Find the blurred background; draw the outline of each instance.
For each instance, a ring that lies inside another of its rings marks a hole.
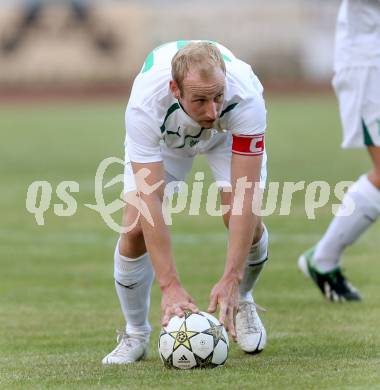
[[[199,0],[187,1],[179,0],[99,1],[81,0],[0,0],[0,92],[2,96],[19,91],[86,90],[90,89],[115,93],[128,91],[131,81],[139,70],[147,53],[160,44],[173,40],[188,39],[205,39],[216,40],[229,48],[239,57],[253,66],[256,73],[268,88],[293,87],[327,85],[331,77],[332,69],[333,37],[339,0],[321,0],[317,2],[308,0],[239,0],[232,7],[230,1],[224,0],[206,2]]]
[[[297,273],[296,260],[304,250],[314,245],[331,220],[331,205],[339,202],[331,192],[329,204],[316,210],[316,219],[309,220],[305,212],[305,191],[294,193],[289,217],[281,215],[279,201],[273,214],[264,220],[270,232],[270,261],[255,291],[256,302],[270,310],[262,317],[270,339],[265,352],[255,357],[244,355],[233,343],[226,370],[200,371],[180,375],[175,371],[164,371],[156,351],[156,343],[160,329],[160,293],[157,284],[153,286],[150,317],[153,329],[149,360],[134,367],[101,367],[101,358],[115,347],[115,328],[123,328],[123,320],[114,288],[113,273],[113,252],[119,235],[109,228],[98,213],[86,206],[95,203],[94,177],[100,162],[109,156],[124,157],[124,114],[132,81],[150,50],[164,42],[183,39],[208,39],[220,42],[253,67],[264,86],[268,117],[267,144],[269,181],[280,182],[280,199],[284,182],[325,180],[333,185],[342,180],[354,180],[370,167],[364,150],[343,151],[339,148],[341,133],[337,102],[330,86],[332,73],[335,22],[339,0],[216,0],[206,1],[160,0],[118,1],[50,0],[40,1],[0,0],[0,389],[165,389],[172,388],[189,389],[257,388],[264,389],[373,389],[379,387],[380,301],[378,248],[379,224],[345,254],[348,276],[364,295],[365,303],[352,307],[328,305],[316,289]],[[206,215],[203,196],[200,216],[190,216],[188,210],[175,216],[172,228],[173,250],[182,283],[202,309],[207,308],[210,289],[223,272],[227,242],[226,232],[220,218]],[[35,217],[26,207],[27,190],[33,181],[44,181],[49,190],[43,226],[38,226]],[[76,207],[69,213],[59,188],[64,180],[78,183],[79,192],[70,192]],[[193,183],[195,171],[206,171],[205,190],[212,180],[206,161],[201,157],[196,159],[188,180]],[[103,189],[107,205],[121,197],[122,185],[118,183]],[[124,170],[120,164],[109,169],[105,183]],[[121,209],[111,215],[116,222],[121,221]],[[56,213],[63,209],[65,217]]]

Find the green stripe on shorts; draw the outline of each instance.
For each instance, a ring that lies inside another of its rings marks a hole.
[[[364,139],[364,144],[367,146],[374,146],[374,143],[366,125],[363,118],[362,119],[362,124]]]

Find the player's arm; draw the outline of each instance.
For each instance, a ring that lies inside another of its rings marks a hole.
[[[261,196],[256,197],[255,191],[260,191],[259,186],[255,184],[260,182],[261,170],[265,144],[264,140],[266,125],[266,111],[264,99],[261,94],[262,88],[257,79],[255,90],[250,97],[239,103],[236,108],[229,113],[228,126],[233,134],[231,166],[231,183],[232,187],[231,210],[229,221],[229,237],[226,263],[223,276],[211,291],[209,311],[214,312],[219,304],[221,322],[225,323],[231,335],[236,336],[234,321],[238,306],[239,285],[243,275],[244,266],[252,243],[255,231],[261,221],[253,211],[260,209],[259,204],[252,208],[253,199],[260,200]],[[250,186],[242,186],[238,184],[245,180]]]
[[[229,238],[226,265],[223,275],[219,282],[216,284],[211,293],[209,311],[214,312],[219,304],[220,312],[220,321],[225,324],[232,336],[236,338],[236,333],[234,324],[234,320],[238,307],[238,303],[239,285],[242,278],[246,259],[253,241],[254,232],[260,220],[252,211],[252,201],[254,198],[254,191],[259,187],[254,184],[259,182],[262,162],[262,156],[252,156],[233,154],[231,164],[231,178],[232,190],[231,213],[229,224]],[[243,188],[238,184],[240,179],[252,184],[250,187],[246,186]]]
[[[184,316],[184,310],[199,311],[190,296],[181,286],[172,253],[170,235],[168,227],[165,223],[163,215],[162,207],[164,191],[164,167],[162,162],[142,163],[131,162],[132,164],[140,197],[141,215],[141,222],[145,243],[155,271],[156,277],[162,292],[162,322],[165,326],[173,315]],[[146,176],[140,174],[141,170],[145,170],[150,173]],[[157,183],[161,183],[158,187]]]
[[[231,164],[231,176],[233,192],[232,195],[231,214],[229,222],[229,245],[227,255],[227,261],[223,278],[241,280],[243,273],[247,256],[253,241],[253,236],[258,224],[262,220],[254,213],[258,205],[252,202],[256,198],[256,202],[260,201],[260,196],[256,197],[255,191],[260,191],[259,187],[262,162],[262,154],[247,156],[233,153]],[[236,185],[242,179],[246,180],[247,186]]]

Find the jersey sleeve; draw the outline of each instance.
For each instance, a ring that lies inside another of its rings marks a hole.
[[[137,107],[127,107],[125,118],[126,131],[125,146],[125,153],[126,159],[134,162],[143,163],[162,161],[160,146],[160,130],[153,117],[149,112]]]
[[[266,131],[267,122],[266,118],[267,114],[263,97],[261,95],[257,94],[238,103],[235,109],[230,112],[228,123],[228,128],[232,133],[234,135],[253,135],[262,134]]]

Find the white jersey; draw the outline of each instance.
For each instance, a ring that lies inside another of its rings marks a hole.
[[[361,66],[380,66],[380,0],[343,0],[341,4],[337,20],[335,47],[335,62],[334,67],[336,72],[343,68]]]
[[[169,89],[169,82],[171,78],[171,61],[176,52],[190,41],[178,41],[165,44],[155,49],[148,55],[140,73],[135,79],[126,112],[126,154],[131,161],[144,163],[162,161],[161,147],[165,147],[188,156],[193,155],[217,135],[224,132],[232,132],[232,134],[249,135],[262,134],[266,127],[266,113],[264,101],[262,95],[264,89],[249,65],[238,59],[226,48],[216,43],[224,58],[226,65],[226,83],[224,101],[219,118],[215,121],[212,129],[204,129],[187,115]]]

